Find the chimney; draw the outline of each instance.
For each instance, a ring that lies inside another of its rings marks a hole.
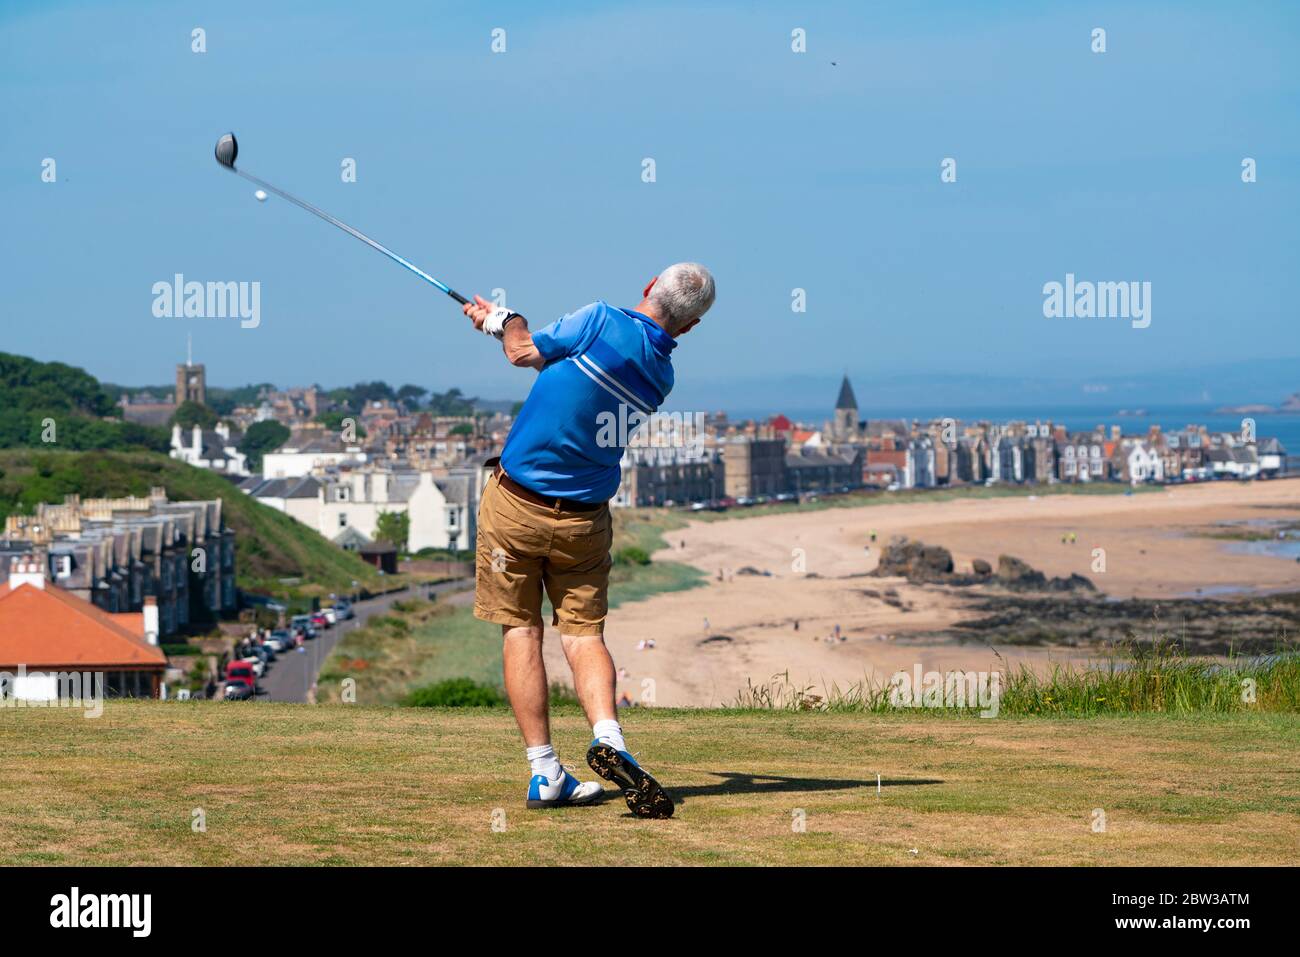
[[[15,557],[10,565],[8,583],[11,590],[15,590],[23,585],[31,585],[37,589],[44,590],[46,581],[46,571],[42,560],[35,555],[28,554]]]
[[[143,637],[148,644],[157,646],[159,642],[159,612],[156,597],[152,596],[145,596],[143,604]]]

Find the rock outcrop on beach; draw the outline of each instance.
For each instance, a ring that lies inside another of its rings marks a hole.
[[[932,637],[989,640],[1008,645],[1060,645],[1072,647],[1127,643],[1150,644],[1159,641],[1175,641],[1191,654],[1266,654],[1276,652],[1300,626],[1300,605],[1290,596],[1256,596],[1234,600],[1178,599],[1109,599],[1089,592],[1068,595],[986,593],[973,595],[969,609],[976,616]]]
[[[891,541],[885,549],[873,574],[879,577],[903,577],[914,582],[933,582],[942,581],[953,574],[954,564],[950,551],[940,546],[928,546],[918,541],[901,538]]]
[[[1079,574],[1073,574],[1066,578],[1049,578],[1043,573],[1034,569],[1024,561],[1009,555],[999,555],[996,577],[998,583],[1011,590],[1020,591],[1074,591],[1078,590],[1095,591],[1095,587],[1089,579]]]
[[[1050,578],[1015,556],[999,555],[996,574],[990,563],[982,559],[972,560],[972,574],[957,574],[951,553],[947,548],[901,537],[893,540],[886,546],[877,566],[871,574],[877,577],[902,577],[913,583],[923,584],[927,583],[966,586],[981,584],[995,584],[1008,590],[1029,592],[1044,591],[1062,592],[1095,591],[1093,583],[1085,576],[1073,574],[1066,578]]]

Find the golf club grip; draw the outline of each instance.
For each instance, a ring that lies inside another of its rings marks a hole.
[[[459,303],[463,305],[469,304],[470,300],[467,299],[454,290],[448,289],[446,291],[448,295]]]

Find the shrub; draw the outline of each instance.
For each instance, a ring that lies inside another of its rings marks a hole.
[[[496,687],[476,682],[468,678],[452,678],[411,691],[402,701],[404,706],[413,707],[497,707],[505,704],[505,699]]]
[[[619,565],[649,565],[651,561],[649,554],[642,548],[635,546],[628,546],[618,550],[614,556],[614,564]]]

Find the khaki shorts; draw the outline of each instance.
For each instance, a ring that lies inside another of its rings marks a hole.
[[[612,521],[608,505],[589,512],[560,511],[521,499],[502,487],[494,475],[483,490],[477,523],[475,617],[506,626],[540,626],[543,587],[554,608],[552,622],[562,634],[577,636],[602,635],[608,607],[608,582],[611,563]]]

